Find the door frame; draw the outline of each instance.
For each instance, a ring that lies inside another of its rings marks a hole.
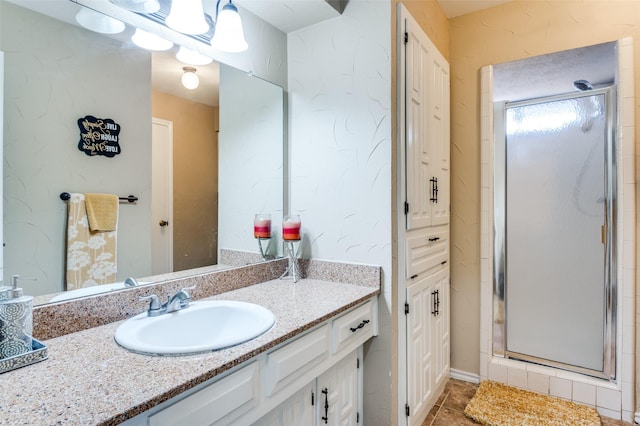
[[[560,368],[609,380],[614,380],[616,373],[616,329],[617,291],[616,218],[614,213],[617,209],[617,163],[616,159],[617,141],[615,135],[616,94],[614,85],[600,89],[570,93],[514,102],[500,102],[494,105],[494,155],[496,159],[494,166],[494,204],[493,202],[495,236],[493,240],[495,280],[493,287],[494,311],[493,315],[494,329],[500,329],[501,333],[493,337],[493,355],[533,362],[543,365]],[[507,167],[505,116],[507,109],[592,96],[603,95],[605,99],[605,115],[606,125],[604,139],[604,152],[605,172],[604,181],[606,205],[604,215],[605,236],[604,259],[604,293],[603,305],[604,309],[603,328],[603,371],[593,370],[546,359],[542,359],[531,355],[507,351],[507,333],[508,320],[506,303],[507,283],[506,256],[508,256],[506,244],[506,221],[508,212],[506,210],[506,165]],[[503,291],[498,291],[501,286]]]
[[[632,422],[635,409],[640,420],[640,405],[635,404],[634,375],[636,315],[635,307],[638,252],[636,246],[639,229],[636,225],[636,212],[638,208],[636,197],[636,174],[635,117],[633,113],[635,103],[633,55],[634,43],[632,38],[617,39],[617,71],[616,82],[618,89],[617,103],[618,119],[615,130],[618,142],[616,157],[618,166],[618,203],[620,207],[616,213],[618,240],[616,244],[618,255],[617,277],[618,285],[617,304],[618,326],[616,336],[616,381],[609,381],[495,356],[492,351],[494,302],[492,298],[494,277],[492,240],[494,236],[493,227],[493,186],[494,142],[493,137],[495,116],[492,107],[493,80],[494,66],[488,65],[480,69],[481,109],[487,113],[480,122],[481,165],[480,202],[480,313],[478,354],[480,374],[459,372],[469,377],[475,376],[479,380],[492,380],[507,384],[518,379],[518,386],[533,390],[537,382],[528,380],[530,371],[537,379],[553,381],[563,380],[563,386],[570,389],[574,386],[587,386],[595,388],[594,396],[602,392],[615,398],[621,402],[615,409],[606,409],[611,417],[621,416],[624,421]],[[561,393],[553,394],[574,401],[572,392]]]

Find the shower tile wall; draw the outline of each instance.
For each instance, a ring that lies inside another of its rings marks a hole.
[[[619,45],[620,64],[618,88],[619,92],[618,104],[622,106],[620,117],[621,131],[618,135],[618,163],[623,181],[618,195],[621,214],[618,219],[622,229],[617,247],[619,261],[618,270],[618,296],[619,310],[617,336],[618,345],[617,362],[618,378],[616,382],[609,382],[565,371],[492,356],[493,293],[492,289],[493,277],[492,273],[493,257],[492,241],[493,205],[493,122],[491,102],[493,79],[492,67],[488,66],[481,69],[481,94],[483,98],[481,112],[481,265],[481,306],[480,347],[480,378],[494,380],[533,391],[549,394],[596,407],[601,415],[630,422],[634,415],[633,395],[634,383],[634,315],[635,293],[634,289],[635,267],[635,163],[633,99],[633,48],[631,39],[623,39]]]

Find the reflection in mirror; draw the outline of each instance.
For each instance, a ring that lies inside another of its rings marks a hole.
[[[120,203],[117,225],[117,282],[131,276],[154,282],[149,276],[179,270],[203,272],[202,266],[217,264],[224,268],[262,260],[253,233],[253,214],[265,212],[276,218],[282,216],[283,166],[283,89],[222,64],[221,98],[219,106],[213,89],[207,88],[209,74],[198,66],[201,86],[208,99],[191,100],[161,84],[160,69],[179,83],[184,64],[176,62],[172,71],[159,54],[138,49],[130,41],[131,27],[118,37],[102,36],[70,23],[80,7],[72,2],[57,2],[58,11],[68,8],[71,18],[66,22],[14,5],[20,1],[0,0],[0,50],[4,51],[4,89],[4,280],[15,274],[38,279],[25,288],[25,293],[37,296],[64,291],[67,206],[59,197],[60,193],[110,193],[120,196],[135,195],[140,199],[134,203]],[[77,148],[80,136],[77,120],[88,115],[111,120],[118,124],[121,153],[112,157],[87,155]],[[158,130],[170,126],[173,146],[161,160],[156,161]],[[170,238],[159,250],[153,232]],[[164,179],[169,190],[158,190],[155,181]],[[164,195],[164,212],[158,213],[159,193]],[[255,104],[249,95],[253,93],[261,94]],[[160,168],[162,160],[174,165]],[[173,57],[178,48],[166,54]]]

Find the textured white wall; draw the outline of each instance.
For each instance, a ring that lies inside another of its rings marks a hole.
[[[343,15],[288,34],[289,117],[290,211],[301,214],[304,239],[302,244],[304,257],[375,264],[383,266],[384,296],[380,304],[380,335],[365,348],[365,424],[389,424],[391,409],[390,381],[391,357],[391,264],[392,258],[391,179],[391,7],[389,1],[350,0]]]
[[[137,205],[120,205],[118,252],[119,270],[129,275],[147,276],[150,269],[150,182],[151,112],[150,83],[151,59],[149,52],[121,48],[120,43],[79,28],[3,2],[0,29],[0,50],[5,50],[4,137],[4,169],[5,283],[12,274],[38,278],[36,282],[24,281],[25,293],[33,295],[52,293],[62,289],[64,270],[64,232],[66,220],[66,204],[58,198],[61,192],[103,192],[121,195],[134,194],[141,198]],[[87,156],[76,148],[81,135],[76,121],[86,115],[112,119],[121,126],[120,139],[122,153],[112,158]]]

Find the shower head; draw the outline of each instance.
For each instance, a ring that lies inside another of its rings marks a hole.
[[[582,80],[577,80],[573,82],[573,85],[575,89],[579,91],[583,91],[592,90],[593,88],[592,84],[587,80],[586,80],[580,79]]]

